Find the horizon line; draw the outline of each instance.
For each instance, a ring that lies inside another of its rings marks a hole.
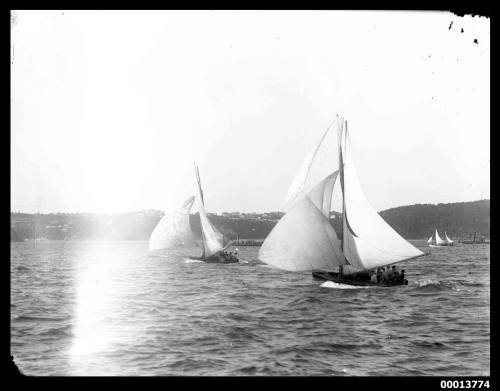
[[[10,211],[11,214],[15,213],[30,214],[39,214],[43,215],[56,214],[83,214],[106,215],[112,215],[127,214],[136,213],[144,211],[158,211],[163,212],[163,210],[154,208],[143,208],[145,209],[132,210],[128,211],[116,212],[68,212],[61,211],[53,212],[36,212]],[[434,206],[452,204],[469,203],[483,201],[490,201],[490,198],[480,199],[468,201],[461,201],[442,203],[444,202],[436,203],[420,203],[401,205],[392,207],[378,211],[376,212],[381,212],[402,207],[405,207],[419,205],[430,205]],[[230,211],[212,212],[206,212],[209,214],[214,214],[219,215],[225,213],[233,213],[254,214],[277,213],[285,213],[280,210],[269,210],[271,211],[259,212]]]

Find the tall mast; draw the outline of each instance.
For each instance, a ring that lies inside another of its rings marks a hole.
[[[339,169],[340,181],[342,197],[342,213],[341,232],[340,239],[341,249],[343,252],[344,234],[344,228],[343,230],[344,224],[345,207],[344,186],[344,169],[342,149],[342,137],[343,123],[338,129],[338,138],[339,160]],[[338,114],[337,119],[338,121]]]
[[[201,201],[204,206],[204,202],[203,191],[201,185],[201,181],[199,173],[199,170],[196,164],[195,165],[195,171],[196,177],[198,184],[201,200]]]
[[[195,165],[195,172],[199,190],[201,204],[204,206],[204,202],[203,191],[201,185],[201,181],[198,168],[196,164]],[[202,258],[205,258],[205,248],[204,244],[205,240],[205,236],[201,222],[201,213],[199,210],[200,223],[200,227],[202,235]]]
[[[341,230],[340,247],[345,259],[344,248],[344,231],[345,209],[344,184],[344,167],[342,149],[342,137],[344,121],[342,117],[342,124],[338,129],[339,133],[338,137],[339,155],[339,171],[341,188],[342,198],[342,213]],[[341,279],[343,275],[343,265],[339,265],[339,275]]]

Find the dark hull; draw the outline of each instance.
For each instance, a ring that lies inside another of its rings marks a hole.
[[[210,257],[206,258],[200,257],[191,256],[190,258],[196,260],[200,260],[207,263],[220,263],[224,264],[233,263],[239,263],[238,259],[231,259],[225,258],[219,255],[217,255]]]
[[[340,279],[339,273],[331,272],[324,272],[318,271],[316,272],[312,272],[312,275],[315,280],[326,281],[330,281],[343,284],[357,286],[370,286],[391,287],[401,285],[407,285],[408,281],[405,279],[404,281],[398,282],[376,283],[369,280],[361,280],[351,276],[344,276]]]

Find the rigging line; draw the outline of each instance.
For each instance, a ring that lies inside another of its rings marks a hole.
[[[313,158],[310,165],[309,166],[303,182],[302,187],[304,187],[309,175],[311,169],[317,154],[324,140],[330,129],[336,121],[336,118],[331,121],[331,122],[325,131],[320,140],[313,153]]]

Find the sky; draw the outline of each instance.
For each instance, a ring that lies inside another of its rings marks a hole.
[[[306,157],[338,113],[348,121],[354,163],[365,195],[376,210],[419,203],[441,203],[470,201],[490,198],[490,20],[484,17],[458,16],[450,12],[340,11],[12,11],[11,34],[11,210],[31,213],[66,212],[118,213],[146,209],[171,210],[197,191],[193,163],[199,166],[207,212],[261,212],[281,210],[290,183]],[[312,168],[308,186],[337,168],[336,132],[330,132]]]

